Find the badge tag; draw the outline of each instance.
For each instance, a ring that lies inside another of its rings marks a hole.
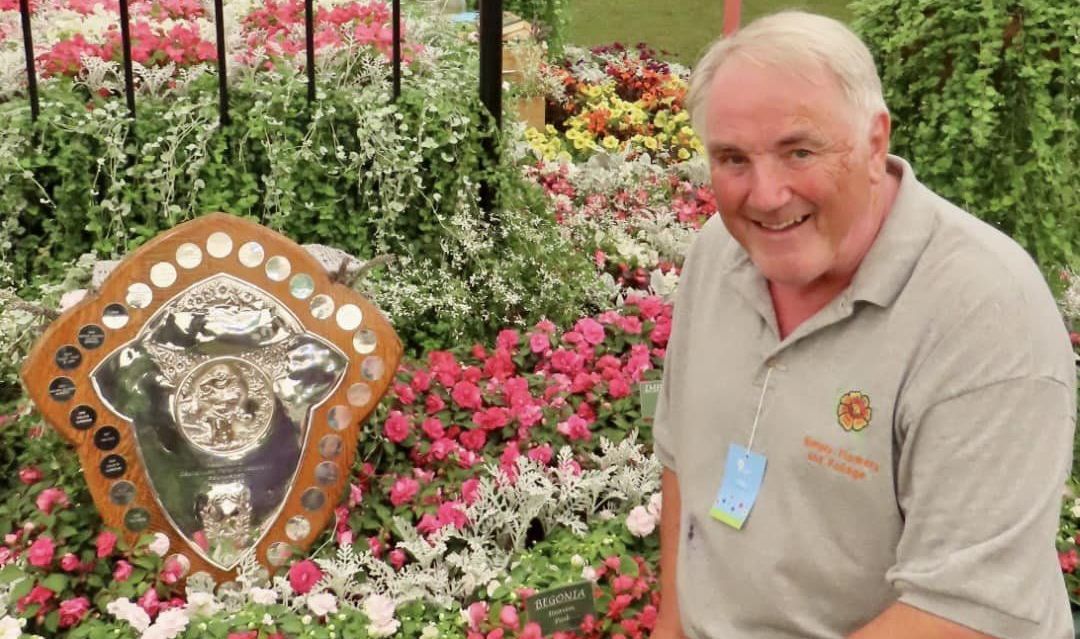
[[[720,489],[710,513],[712,517],[738,530],[742,528],[757,498],[765,470],[767,458],[759,453],[749,452],[742,445],[732,444],[729,449]]]

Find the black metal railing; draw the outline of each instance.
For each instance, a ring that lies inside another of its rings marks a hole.
[[[497,124],[501,127],[502,113],[502,12],[503,0],[480,0],[479,13],[480,66],[479,81],[479,94],[482,102]],[[219,122],[222,127],[229,124],[229,100],[226,61],[223,0],[214,0],[214,12],[219,92]],[[26,61],[27,82],[32,121],[37,121],[40,110],[31,24],[30,0],[19,0]],[[128,0],[119,0],[119,7],[124,79],[124,90],[130,117],[134,120],[136,116],[135,92],[132,63],[132,44]],[[310,104],[315,101],[314,0],[305,0],[305,27],[307,98]],[[392,73],[393,99],[397,100],[401,92],[401,0],[392,0]],[[497,163],[497,146],[493,139],[486,146],[492,164]],[[493,202],[493,195],[489,187],[484,186],[485,208]]]

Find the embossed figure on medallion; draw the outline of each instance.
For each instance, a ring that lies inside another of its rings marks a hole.
[[[258,544],[277,514],[294,481],[313,410],[335,391],[346,371],[348,359],[336,346],[308,332],[286,306],[263,289],[223,273],[200,281],[164,303],[133,338],[101,362],[90,375],[96,392],[113,411],[132,423],[139,453],[163,511],[199,554],[223,569],[231,569],[244,551]]]

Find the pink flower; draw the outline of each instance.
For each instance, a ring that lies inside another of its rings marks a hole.
[[[1074,572],[1080,560],[1076,549],[1071,549],[1066,553],[1059,553],[1059,564],[1062,571],[1068,573]]]
[[[113,572],[113,579],[117,582],[124,582],[130,577],[133,571],[133,565],[127,561],[122,559],[117,561],[116,565]]]
[[[68,497],[62,488],[51,487],[44,490],[37,497],[36,502],[37,508],[46,514],[50,514],[55,506],[64,507],[68,505]]]
[[[481,429],[474,429],[462,433],[459,437],[462,446],[469,450],[478,451],[484,447],[487,439],[487,432]]]
[[[496,338],[496,347],[510,351],[514,350],[518,346],[520,339],[520,335],[516,330],[510,329],[503,329],[498,334]]]
[[[49,589],[39,585],[35,585],[28,594],[21,598],[17,602],[17,610],[21,612],[31,605],[44,605],[53,597],[55,593]]]
[[[310,560],[306,559],[295,563],[291,567],[288,574],[289,583],[296,594],[307,594],[323,576],[316,563]]]
[[[349,508],[354,508],[362,502],[362,489],[357,484],[350,483],[348,504]]]
[[[621,316],[617,323],[620,329],[621,329],[628,334],[637,335],[641,333],[642,329],[642,324],[639,318],[635,316]]]
[[[556,431],[573,441],[580,440],[587,441],[591,440],[591,433],[589,429],[588,424],[584,419],[577,415],[573,415],[564,421],[557,424]]]
[[[160,574],[161,580],[166,584],[173,584],[177,583],[184,573],[184,568],[180,562],[174,559],[170,559],[165,561],[163,568]]]
[[[631,393],[631,387],[626,378],[620,375],[611,379],[608,384],[608,395],[613,399],[617,399],[629,396]]]
[[[105,558],[112,554],[117,541],[117,536],[110,531],[101,531],[96,540],[96,554],[98,558]]]
[[[395,569],[400,569],[406,564],[407,557],[404,551],[400,549],[394,549],[388,554],[389,561]]]
[[[438,507],[437,516],[441,525],[451,525],[458,529],[463,528],[467,522],[467,517],[460,503],[449,501],[442,504]]]
[[[509,423],[509,415],[504,407],[492,407],[473,413],[473,421],[482,428],[486,430],[496,430],[505,426]]]
[[[433,351],[428,354],[429,368],[431,372],[442,385],[447,386],[453,385],[460,375],[460,367],[452,354],[444,351]]]
[[[605,330],[602,324],[591,318],[582,318],[575,323],[575,330],[581,333],[586,342],[594,346],[603,342],[605,337]]]
[[[535,447],[528,451],[527,456],[531,459],[540,463],[546,465],[550,462],[553,456],[553,452],[551,446],[548,444],[544,444],[538,447]]]
[[[480,390],[475,384],[467,381],[462,381],[454,384],[451,394],[451,397],[458,406],[465,409],[479,409],[482,405],[482,400]]]
[[[517,629],[519,625],[519,615],[517,609],[513,605],[504,604],[500,610],[499,619],[502,624],[512,629]]]
[[[59,605],[59,626],[62,628],[70,627],[80,622],[89,610],[89,599],[85,597],[78,597],[62,601]]]
[[[543,639],[541,628],[539,624],[535,622],[530,622],[526,624],[522,633],[519,637],[519,639]]]
[[[26,485],[31,485],[41,480],[44,474],[35,466],[25,467],[19,470],[19,478],[20,482]]]
[[[489,608],[486,602],[477,601],[469,605],[466,610],[466,614],[468,618],[469,629],[476,631],[479,630],[480,625],[487,617]]]
[[[421,369],[414,372],[410,385],[413,390],[418,393],[423,393],[429,390],[431,382],[431,376],[426,370]]]
[[[400,383],[394,384],[394,394],[401,404],[406,405],[411,405],[415,400],[415,393],[411,386]]]
[[[151,617],[156,616],[161,608],[161,603],[157,591],[152,585],[137,599],[136,604]]]
[[[573,374],[581,370],[585,360],[577,353],[563,349],[556,349],[551,357],[551,364],[553,369],[561,373]]]
[[[28,559],[31,565],[41,568],[46,568],[50,566],[53,560],[55,551],[55,545],[52,539],[46,536],[43,536],[36,539],[29,548],[28,553]]]
[[[403,477],[396,480],[391,488],[390,495],[391,503],[395,506],[399,506],[410,501],[415,496],[419,489],[419,484],[416,480],[407,477]]]
[[[434,393],[430,393],[425,400],[425,410],[430,416],[446,408],[446,404],[442,397]]]
[[[461,494],[462,498],[466,504],[472,504],[476,498],[479,485],[479,479],[472,477],[461,483]]]
[[[548,350],[551,346],[549,337],[546,333],[538,332],[534,332],[529,335],[529,341],[530,351],[535,354],[539,354]]]
[[[60,558],[60,565],[61,569],[66,572],[75,572],[81,567],[81,563],[76,555],[72,553],[67,553]]]
[[[405,440],[409,436],[411,428],[408,419],[399,411],[390,411],[389,416],[384,424],[384,433],[388,440],[394,443],[400,443]]]
[[[442,421],[437,417],[428,417],[422,422],[421,429],[428,438],[434,441],[444,437],[445,431]]]

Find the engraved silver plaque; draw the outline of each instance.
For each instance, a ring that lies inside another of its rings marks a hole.
[[[257,544],[276,516],[295,479],[313,412],[341,383],[349,360],[336,346],[307,331],[286,306],[261,288],[226,274],[205,278],[164,303],[131,341],[119,347],[91,372],[92,383],[100,398],[112,411],[132,423],[140,457],[160,504],[172,524],[208,561],[224,570],[233,568],[243,552]],[[207,248],[211,255],[223,252],[223,247]]]

